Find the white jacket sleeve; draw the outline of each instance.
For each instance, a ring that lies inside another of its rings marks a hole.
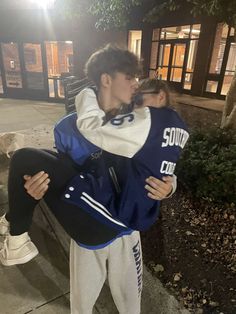
[[[130,113],[119,115],[105,124],[104,123],[105,112],[101,109],[99,107],[95,93],[92,89],[87,88],[77,95],[75,103],[78,117],[77,120],[77,127],[83,136],[88,140],[100,148],[109,152],[115,154],[131,158],[135,155],[144,144],[148,136],[151,125],[151,117],[149,108],[145,107],[136,109]]]

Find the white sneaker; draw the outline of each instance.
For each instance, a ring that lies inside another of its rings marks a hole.
[[[20,246],[20,247],[12,249],[13,248],[9,248],[9,237],[11,236],[7,236],[5,240],[4,239],[3,247],[0,251],[0,262],[5,266],[9,266],[26,263],[35,257],[39,253],[38,250],[34,244],[30,239],[29,236],[27,240],[27,241]]]
[[[5,215],[4,213],[4,215],[0,217],[0,234],[1,236],[5,236],[5,235],[9,234],[10,225],[8,221],[6,220]]]

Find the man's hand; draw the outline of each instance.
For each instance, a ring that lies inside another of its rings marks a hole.
[[[36,200],[38,200],[42,199],[48,189],[50,180],[48,177],[48,174],[43,171],[41,171],[34,175],[35,176],[24,175],[25,182],[24,186],[28,194]]]
[[[160,180],[154,177],[150,176],[150,177],[146,179],[146,183],[145,188],[146,189],[149,191],[147,195],[152,199],[157,200],[161,200],[165,198],[172,192],[173,186],[173,177],[169,176],[165,176]]]

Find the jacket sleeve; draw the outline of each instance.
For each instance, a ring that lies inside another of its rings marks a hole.
[[[86,89],[77,95],[75,103],[78,117],[77,120],[77,126],[82,135],[93,144],[108,152],[122,156],[128,157],[130,158],[134,156],[144,144],[148,136],[151,125],[151,116],[149,108],[139,108],[134,110],[133,112],[116,116],[115,118],[104,124],[105,112],[101,109],[99,107],[95,93],[92,89]]]
[[[54,139],[56,148],[58,152],[70,156],[78,165],[82,165],[87,158],[92,154],[99,151],[101,149],[94,145],[85,138],[79,131],[76,126],[77,114],[73,113],[68,115],[60,120],[54,127]]]

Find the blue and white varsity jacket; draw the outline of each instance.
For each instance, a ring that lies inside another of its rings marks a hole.
[[[151,175],[160,179],[166,175],[173,175],[177,161],[189,137],[185,124],[175,111],[167,107],[162,108],[144,107],[135,109],[130,113],[119,115],[104,124],[105,112],[99,108],[95,92],[91,89],[84,89],[76,98],[76,106],[77,112],[62,119],[56,126],[54,131],[56,147],[61,152],[69,154],[76,163],[80,165],[86,163],[86,169],[71,180],[63,196],[64,201],[73,203],[97,219],[122,232],[132,229],[137,230],[146,230],[157,220],[159,209],[159,201],[155,201],[149,198],[145,189],[145,179]]]

